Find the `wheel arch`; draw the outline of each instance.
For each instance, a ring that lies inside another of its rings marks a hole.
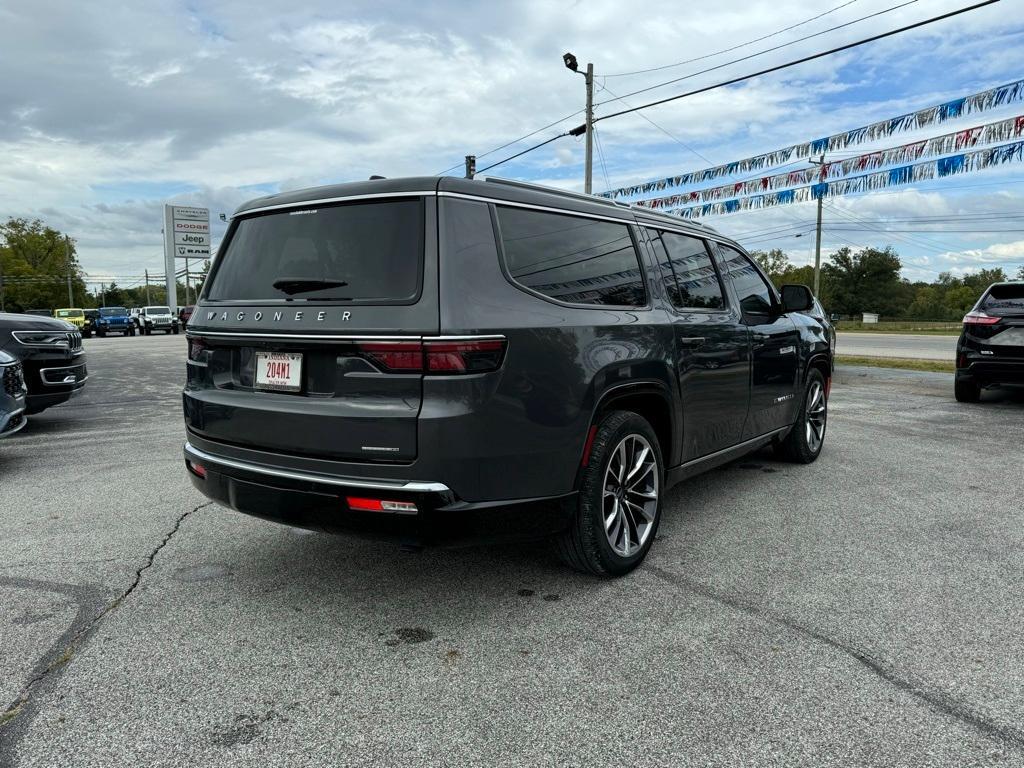
[[[595,405],[588,428],[588,435],[580,462],[581,467],[588,456],[593,431],[602,416],[610,411],[621,410],[634,412],[644,418],[655,432],[666,468],[677,463],[674,447],[681,442],[677,439],[677,426],[673,411],[671,394],[667,386],[662,382],[652,380],[617,385],[606,390]]]

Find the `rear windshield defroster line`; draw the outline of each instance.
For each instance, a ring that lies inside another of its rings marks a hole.
[[[397,198],[275,211],[237,219],[215,268],[205,298],[212,301],[322,302],[331,301],[367,304],[407,304],[416,302],[421,290],[424,253],[424,206],[422,198]],[[324,288],[296,293],[282,279],[302,281],[311,286],[322,281]]]

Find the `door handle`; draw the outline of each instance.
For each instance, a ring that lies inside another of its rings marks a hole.
[[[682,346],[691,347],[697,347],[702,346],[705,342],[705,337],[683,337],[678,339],[678,343]]]

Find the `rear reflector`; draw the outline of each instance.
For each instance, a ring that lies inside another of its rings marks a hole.
[[[387,372],[402,373],[416,372],[443,375],[480,373],[497,370],[502,364],[506,346],[506,339],[488,339],[446,340],[432,341],[428,339],[423,341],[358,341],[357,347],[362,355]]]
[[[351,510],[365,511],[409,513],[417,513],[418,509],[416,503],[390,500],[384,500],[356,497],[347,497],[346,500]]]
[[[965,315],[962,322],[966,325],[976,324],[977,325],[991,325],[1000,322],[1001,318],[999,317],[992,317],[981,311],[973,311]]]
[[[205,467],[200,464],[194,462],[190,460],[186,460],[186,464],[189,470],[196,475],[201,478],[206,479],[206,471]]]

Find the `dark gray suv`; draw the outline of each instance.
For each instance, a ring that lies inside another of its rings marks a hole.
[[[298,526],[396,536],[420,543],[551,535],[572,566],[605,576],[626,573],[643,560],[655,536],[666,490],[675,483],[770,443],[793,461],[812,462],[822,450],[833,361],[825,325],[808,314],[813,298],[804,286],[785,286],[780,296],[740,246],[709,228],[599,199],[515,182],[428,177],[364,182],[281,194],[252,201],[238,209],[188,327],[188,375],[183,397],[187,436],[185,463],[195,486],[208,496],[239,511]]]

